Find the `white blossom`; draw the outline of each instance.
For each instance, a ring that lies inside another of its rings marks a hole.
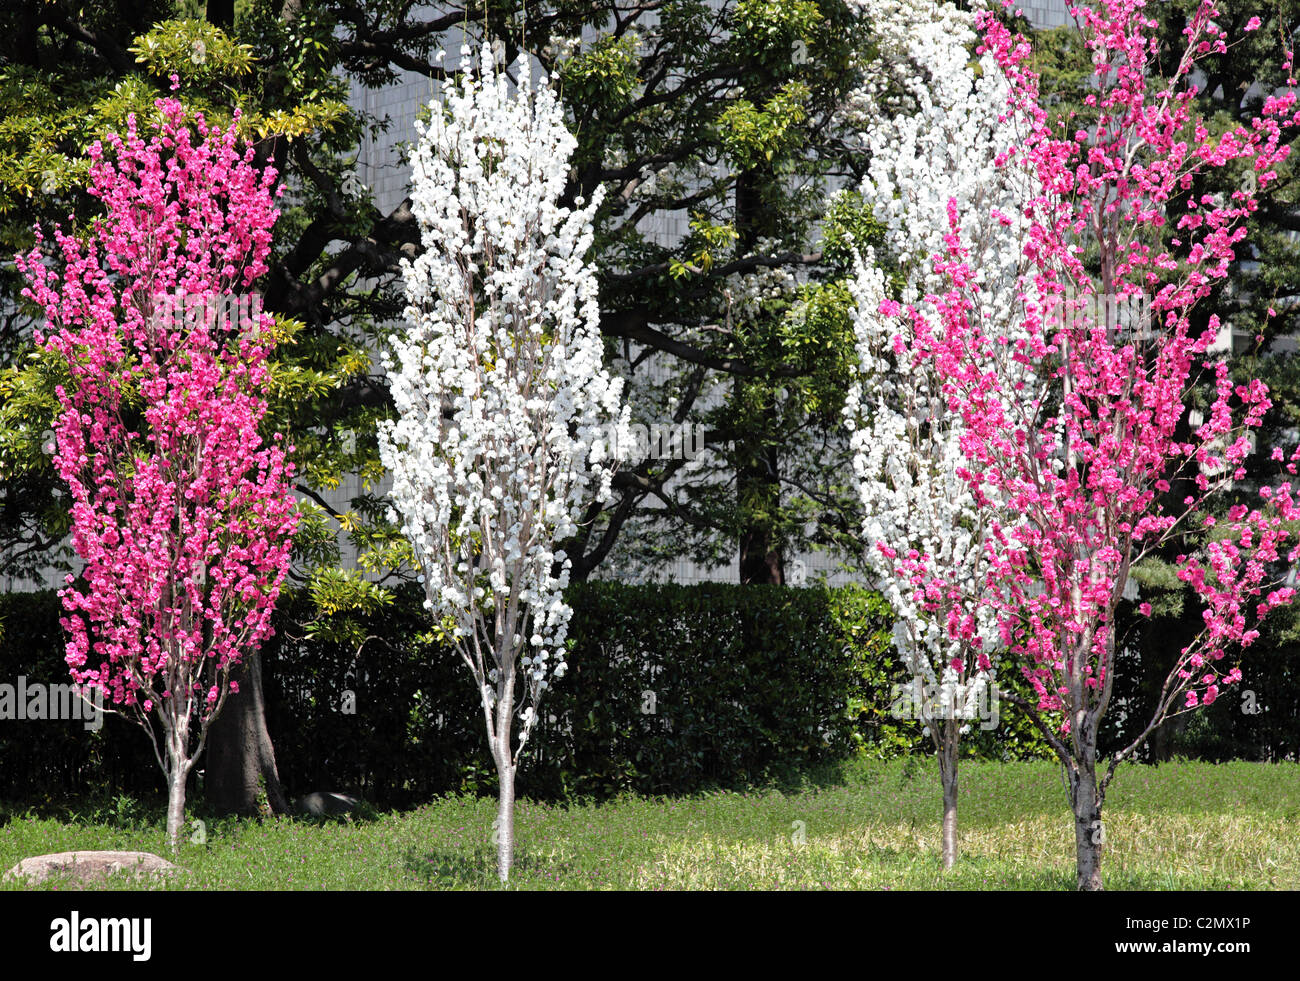
[[[577,518],[593,498],[607,501],[616,458],[601,442],[610,425],[627,427],[627,410],[621,407],[621,381],[604,369],[595,272],[585,259],[592,242],[592,219],[604,196],[599,187],[589,204],[572,209],[560,205],[576,141],[565,125],[562,108],[546,77],[535,78],[528,59],[520,57],[513,86],[487,47],[433,105],[413,155],[412,207],[421,231],[422,254],[403,264],[409,328],[392,336],[386,361],[397,418],[379,426],[379,455],[394,477],[390,494],[423,579],[429,607],[439,619],[452,621],[456,643],[481,690],[485,708],[514,704],[516,676],[522,685],[520,748],[537,716],[533,706],[550,677],[562,676],[570,609],[561,598],[572,564],[556,544],[575,533]],[[489,713],[489,740],[509,753],[509,720]]]
[[[1015,517],[978,508],[966,480],[957,473],[967,462],[960,445],[964,421],[949,408],[935,367],[911,357],[912,323],[907,315],[882,315],[881,302],[889,297],[915,307],[933,324],[939,319],[927,296],[943,288],[931,259],[945,250],[949,199],[957,200],[962,244],[970,250],[968,265],[979,271],[972,315],[981,319],[987,334],[1008,339],[981,368],[1013,381],[1027,370],[1011,358],[1012,342],[1025,335],[1016,289],[1026,268],[1022,245],[1028,223],[1021,203],[1029,199],[1032,176],[1017,166],[997,167],[997,157],[1017,143],[1013,123],[999,120],[1007,111],[1008,82],[993,57],[987,54],[972,66],[973,17],[950,3],[927,0],[855,0],[872,24],[880,58],[866,72],[867,82],[844,112],[859,128],[860,143],[872,156],[860,193],[883,228],[886,251],[897,260],[904,277],[901,295],[891,295],[887,278],[871,248],[862,248],[852,289],[860,371],[845,405],[864,520],[865,558],[896,615],[895,643],[917,683],[938,687],[943,696],[925,731],[932,732],[935,718],[970,718],[992,676],[999,635],[988,603],[980,602],[986,570],[983,543],[993,520],[1011,529]],[[963,598],[945,601],[939,614],[926,610],[912,582],[878,544],[905,556],[914,549],[928,572],[955,586]],[[955,605],[960,616],[974,615],[970,637],[950,637],[945,615]],[[991,656],[986,671],[980,668],[979,651]]]

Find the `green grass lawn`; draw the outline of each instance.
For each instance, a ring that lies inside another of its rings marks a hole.
[[[939,868],[939,789],[933,759],[885,763],[858,762],[791,786],[678,798],[624,798],[601,804],[546,805],[521,800],[517,810],[517,864],[511,889],[1073,889],[1073,829],[1056,763],[963,763],[959,811],[961,858],[952,874]],[[1158,767],[1128,766],[1121,769],[1106,800],[1104,876],[1109,889],[1300,889],[1300,765],[1169,763]],[[206,845],[183,844],[179,862],[188,871],[165,886],[139,884],[135,888],[237,889],[497,889],[489,837],[495,806],[492,800],[448,796],[411,811],[334,824],[292,820],[208,822]],[[0,829],[0,870],[30,855],[81,849],[131,849],[166,854],[160,824],[107,817],[94,819],[17,816]]]

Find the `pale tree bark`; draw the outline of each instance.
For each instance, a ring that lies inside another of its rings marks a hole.
[[[184,821],[184,812],[186,797],[186,784],[191,764],[188,754],[188,719],[171,724],[166,735],[168,798],[166,829],[168,847],[174,857],[179,853],[180,836]]]
[[[494,726],[490,729],[499,781],[498,812],[494,834],[497,846],[498,876],[502,883],[507,882],[513,865],[514,843],[514,815],[516,763],[512,750],[512,727],[514,706],[515,666],[515,652],[511,650],[498,653],[499,668]],[[515,625],[515,604],[513,600],[507,610],[504,627],[512,631]]]
[[[958,852],[957,825],[958,756],[961,720],[950,718],[939,723],[931,722],[931,726],[942,724],[942,734],[938,739],[938,753],[943,799],[942,834],[942,863],[945,870],[951,869],[955,864]]]
[[[175,765],[169,776],[167,822],[167,836],[168,846],[173,856],[178,855],[181,829],[184,823],[185,787],[187,772],[183,766]]]
[[[1072,809],[1075,816],[1076,856],[1076,888],[1080,891],[1100,891],[1104,889],[1101,874],[1102,848],[1104,837],[1101,820],[1101,800],[1095,767],[1095,748],[1093,753],[1073,767],[1066,766]]]
[[[513,866],[514,838],[514,790],[515,768],[508,760],[504,761],[498,760],[499,792],[497,826],[495,830],[497,843],[498,877],[503,884],[507,882]]]

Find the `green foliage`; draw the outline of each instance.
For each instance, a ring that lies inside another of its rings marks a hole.
[[[561,62],[558,73],[559,89],[566,102],[583,107],[585,112],[600,113],[614,112],[625,108],[641,80],[638,78],[637,37],[634,33],[621,37],[600,37],[589,49]]]
[[[627,586],[613,582],[571,586],[568,597],[575,607],[568,674],[543,701],[543,721],[526,752],[523,775],[531,796],[609,796],[622,791],[677,792],[753,779],[805,762],[843,758],[858,744],[892,736],[891,722],[873,719],[862,736],[848,698],[870,701],[873,687],[889,689],[877,656],[888,643],[888,613],[877,598],[815,590],[751,589],[723,586]],[[357,624],[276,642],[267,652],[268,697],[281,770],[362,787],[370,799],[408,801],[451,789],[490,791],[493,777],[483,744],[477,701],[467,673],[452,651],[431,640],[419,591],[405,590],[377,615],[334,617]],[[339,712],[349,690],[355,696],[356,716]],[[299,599],[294,609],[300,617],[314,607]]]
[[[691,274],[706,274],[712,269],[716,254],[735,245],[738,235],[733,222],[711,223],[703,212],[697,212],[691,217],[689,234],[682,249],[689,257],[685,262],[675,258],[669,259],[669,273],[676,280]]]
[[[738,38],[752,50],[770,52],[777,56],[789,56],[793,43],[810,39],[815,27],[824,19],[816,3],[809,0],[738,0],[732,18],[732,25]]]
[[[1177,577],[1177,566],[1157,556],[1150,556],[1130,568],[1130,577],[1137,585],[1143,599],[1151,604],[1153,618],[1178,617],[1182,615],[1187,597],[1185,586]]]
[[[90,134],[87,123],[90,88],[85,82],[62,91],[50,85],[36,72],[25,66],[6,66],[0,69],[0,220],[7,224],[36,202],[54,203],[83,186],[88,176],[89,162],[77,151]],[[30,230],[11,227],[9,232],[19,244],[31,242]]]
[[[180,19],[161,22],[136,40],[129,50],[150,75],[164,80],[175,74],[186,81],[210,84],[227,76],[242,76],[250,74],[254,68],[251,45],[236,43],[217,27],[200,20]]]
[[[853,275],[855,264],[855,255],[868,246],[877,250],[878,259],[890,266],[889,255],[880,253],[885,249],[884,230],[869,205],[865,204],[860,191],[849,190],[836,193],[830,201],[822,233],[822,247],[823,261],[839,278]],[[897,285],[900,290],[903,280],[900,272]]]
[[[66,572],[70,549],[56,544],[71,529],[71,516],[55,478],[50,461],[54,443],[53,427],[59,404],[54,389],[67,380],[67,369],[61,358],[30,350],[22,363],[0,367],[0,540],[11,543],[5,564],[10,575],[19,576],[46,566]]]
[[[780,343],[784,358],[790,363],[820,366],[818,371],[810,370],[808,382],[796,390],[791,407],[805,416],[815,418],[824,425],[832,425],[840,418],[852,372],[856,366],[855,336],[851,315],[855,302],[847,286],[838,280],[823,284],[813,283],[798,287],[796,303],[779,323]]]
[[[739,98],[732,102],[719,118],[724,149],[740,169],[747,170],[773,161],[774,155],[793,152],[801,146],[802,136],[799,128],[807,119],[806,103],[809,97],[809,87],[802,82],[792,81],[786,83],[760,107],[747,99]]]
[[[865,43],[866,26],[842,0],[736,0],[720,5],[674,0],[659,7],[656,26],[627,28],[601,12],[602,33],[638,33],[637,85],[628,103],[612,113],[601,111],[566,82],[564,93],[578,134],[577,181],[583,195],[601,181],[609,192],[598,220],[595,251],[606,271],[602,289],[603,327],[634,363],[647,339],[641,325],[683,344],[663,361],[671,375],[654,381],[654,402],[641,410],[648,418],[667,407],[710,432],[709,457],[687,477],[673,462],[647,462],[594,524],[593,542],[609,527],[622,530],[613,560],[654,563],[669,553],[709,565],[727,561],[745,536],[767,541],[775,553],[840,545],[848,523],[847,460],[833,446],[840,422],[835,402],[847,384],[845,352],[830,353],[825,343],[842,333],[842,291],[798,291],[798,282],[825,283],[842,277],[820,250],[830,175],[853,171],[836,113],[856,80],[856,55]],[[664,241],[652,231],[655,215],[674,222],[688,214],[690,230],[678,240]],[[800,486],[828,496],[830,505],[813,507]],[[697,394],[731,392],[728,404]],[[646,506],[668,498],[670,507]]]
[[[163,779],[149,743],[134,723],[106,712],[101,729],[86,729],[86,720],[0,720],[0,800],[22,800],[31,803],[68,795],[161,793],[164,789]],[[22,677],[30,692],[33,685],[66,685],[71,683],[66,662],[61,602],[53,590],[34,593],[0,594],[0,684],[17,687]]]

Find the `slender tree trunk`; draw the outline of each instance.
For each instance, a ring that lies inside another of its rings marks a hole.
[[[1076,854],[1076,888],[1081,891],[1100,891],[1104,888],[1101,875],[1102,848],[1104,837],[1095,761],[1085,753],[1085,758],[1066,770],[1070,788],[1072,809],[1075,816]]]
[[[261,655],[254,652],[231,674],[240,691],[229,695],[221,713],[211,724],[207,739],[204,781],[204,798],[218,813],[254,816],[261,812],[260,796],[263,788],[271,811],[278,814],[289,813],[290,807],[279,778],[274,748],[266,722]]]
[[[942,840],[942,863],[945,870],[951,869],[955,864],[958,851],[957,832],[958,756],[960,719],[949,719],[944,721],[943,737],[938,755],[943,796]]]
[[[186,784],[190,767],[187,757],[187,744],[188,734],[179,727],[167,734],[167,760],[170,768],[167,774],[168,790],[168,801],[166,825],[167,843],[174,858],[179,852],[180,836],[184,821],[184,812],[186,797]]]
[[[507,883],[513,863],[514,839],[515,766],[512,756],[512,729],[514,705],[514,656],[512,652],[508,657],[500,657],[497,662],[503,664],[498,681],[494,743],[492,747],[497,767],[499,782],[498,813],[495,832],[497,849],[499,879],[503,883]],[[513,630],[514,623],[507,623],[503,632]]]
[[[513,862],[514,836],[515,767],[510,764],[507,753],[506,761],[498,760],[499,790],[498,812],[496,833],[497,841],[498,875],[502,883],[507,883]]]

